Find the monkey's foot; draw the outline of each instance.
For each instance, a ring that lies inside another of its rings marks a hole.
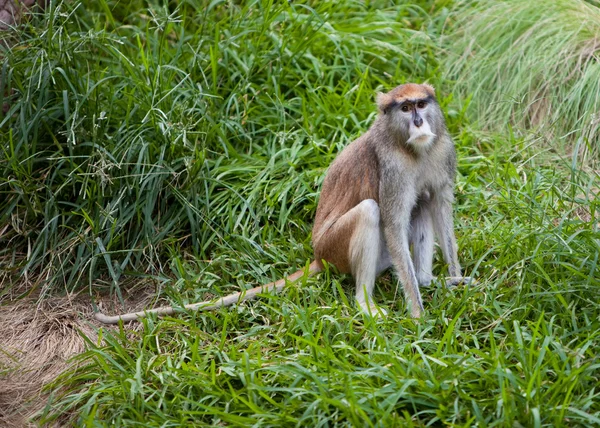
[[[430,286],[432,281],[436,278],[433,275],[429,274],[420,274],[418,275],[417,276],[417,281],[419,285],[419,287],[426,288]]]
[[[374,304],[369,304],[365,302],[357,302],[362,312],[369,316],[377,318],[386,316],[388,312],[384,309]]]
[[[417,319],[421,318],[422,312],[422,310],[420,309],[414,309],[412,310],[411,311],[411,317],[415,319]]]
[[[456,277],[446,277],[445,280],[447,285],[450,286],[456,286],[462,284],[469,285],[473,285],[477,283],[477,281],[472,277],[454,276]]]

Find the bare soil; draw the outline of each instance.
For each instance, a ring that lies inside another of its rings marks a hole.
[[[86,350],[84,335],[94,342],[98,342],[98,328],[116,329],[116,326],[107,326],[94,320],[91,298],[87,295],[45,298],[28,297],[10,301],[0,299],[0,427],[21,427],[38,426],[31,418],[44,408],[48,400],[49,391],[42,389],[73,363],[70,358]],[[143,286],[125,293],[125,308],[121,305],[115,297],[100,297],[95,300],[107,313],[140,310],[151,302],[153,287]],[[132,321],[126,327],[133,330],[138,328],[139,324]]]

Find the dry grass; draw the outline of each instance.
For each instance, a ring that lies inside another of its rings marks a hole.
[[[517,0],[496,1],[486,0],[478,3],[457,1],[456,23],[444,42],[449,49],[446,66],[448,78],[456,82],[454,90],[461,100],[471,99],[468,110],[481,126],[504,131],[507,124],[519,128],[533,128],[569,147],[576,143],[579,154],[589,156],[588,152],[598,153],[597,141],[600,134],[600,118],[597,112],[599,107],[600,81],[597,76],[600,70],[600,8],[594,3],[582,0],[531,0],[526,2]]]
[[[93,311],[89,296],[63,297],[39,300],[32,297],[6,302],[1,306],[0,315],[0,400],[0,426],[5,427],[34,426],[28,420],[46,405],[48,394],[43,388],[69,366],[69,358],[86,350],[82,334],[94,341],[98,340],[97,328],[100,324],[93,320]],[[127,294],[125,310],[138,310],[148,305],[152,295],[152,287],[145,287],[146,291],[132,290]],[[103,297],[99,303],[104,306],[122,308],[113,298]],[[137,329],[137,323],[131,323],[130,328]]]

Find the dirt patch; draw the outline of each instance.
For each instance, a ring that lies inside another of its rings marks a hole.
[[[82,333],[93,341],[97,341],[97,331],[100,326],[106,329],[113,329],[118,327],[101,324],[94,320],[90,296],[48,298],[41,301],[35,298],[26,298],[11,302],[4,302],[0,307],[0,427],[17,427],[36,426],[28,420],[46,405],[48,393],[41,389],[69,367],[71,357],[86,350]],[[151,303],[153,287],[145,287],[136,293],[127,293],[125,311],[140,310]],[[106,308],[122,307],[115,298],[101,298],[102,306]],[[139,324],[134,322],[126,327],[133,329],[138,328]]]

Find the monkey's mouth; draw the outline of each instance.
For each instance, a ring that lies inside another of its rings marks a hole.
[[[424,130],[422,131],[417,131],[411,134],[410,138],[407,140],[407,144],[416,145],[429,145],[437,135],[428,130]]]

